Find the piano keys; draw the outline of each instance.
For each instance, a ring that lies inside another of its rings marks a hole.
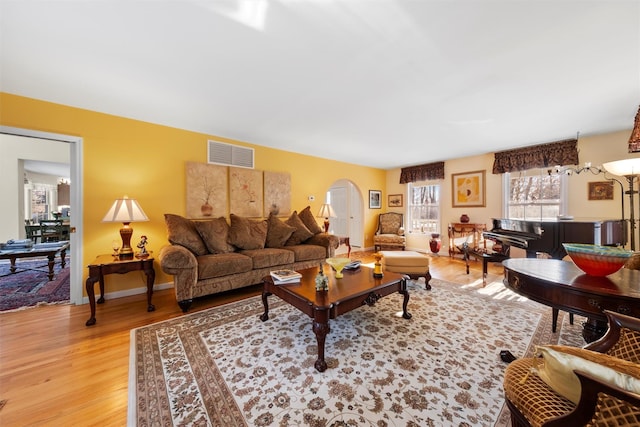
[[[555,259],[562,259],[567,254],[561,243],[582,243],[609,246],[624,246],[626,242],[626,220],[543,220],[493,219],[492,229],[483,233],[484,237],[501,243],[501,244],[520,248],[526,251],[527,257],[535,258],[538,252],[546,253]]]

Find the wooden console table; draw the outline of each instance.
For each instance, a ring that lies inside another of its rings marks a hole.
[[[100,297],[97,301],[98,305],[104,303],[104,276],[112,273],[122,274],[134,271],[142,271],[146,274],[147,296],[147,312],[155,311],[155,306],[151,303],[152,299],[155,276],[155,271],[153,267],[154,258],[150,257],[141,259],[136,258],[127,260],[121,260],[111,255],[100,255],[88,266],[89,270],[89,275],[86,281],[86,290],[89,300],[91,311],[91,317],[86,321],[86,326],[90,326],[96,323],[95,313],[96,309],[96,305],[94,285],[98,281],[100,285]]]
[[[474,223],[449,223],[448,227],[449,247],[449,256],[453,257],[456,253],[460,254],[464,254],[462,247],[463,242],[466,243],[471,250],[486,249],[486,245],[484,240],[482,234],[486,229],[486,224]]]
[[[614,274],[604,277],[589,276],[584,273],[571,262],[552,259],[514,258],[503,261],[505,272],[504,284],[507,288],[534,301],[552,307],[554,311],[554,329],[558,309],[585,316],[589,319],[584,325],[582,335],[586,342],[591,342],[601,337],[608,328],[607,319],[603,311],[608,310],[640,318],[640,270],[623,268]]]

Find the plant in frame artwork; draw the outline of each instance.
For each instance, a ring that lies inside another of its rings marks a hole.
[[[372,209],[381,209],[381,201],[382,197],[381,192],[380,190],[369,190],[369,208]]]

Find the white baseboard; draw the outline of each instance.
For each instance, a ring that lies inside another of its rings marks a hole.
[[[146,286],[141,287],[119,291],[107,293],[105,295],[105,299],[109,300],[119,298],[135,295],[142,294],[146,294],[147,290]],[[173,282],[168,282],[166,283],[158,284],[154,285],[154,291],[173,288]],[[88,296],[83,296],[82,304],[88,304],[89,302]],[[96,299],[100,296],[96,295]]]

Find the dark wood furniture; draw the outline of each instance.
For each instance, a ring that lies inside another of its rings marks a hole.
[[[486,229],[486,225],[478,223],[449,223],[448,228],[449,245],[448,249],[450,258],[457,254],[463,254],[466,259],[465,250],[465,246],[470,250],[478,251],[481,250],[486,250],[486,245],[482,234]]]
[[[348,236],[336,236],[339,240],[339,245],[345,244],[346,245],[348,249],[347,258],[350,258],[351,247],[350,242],[350,237]]]
[[[26,224],[25,227],[26,237],[31,239],[35,243],[46,241],[42,239],[41,230],[43,225],[39,224]],[[56,237],[60,241],[69,240],[70,229],[70,225],[67,221],[59,220],[56,222],[61,222],[61,226],[60,231],[55,231],[55,237],[51,235],[47,237],[49,241],[55,241]]]
[[[583,328],[583,336],[586,342],[591,342],[599,338],[606,332],[608,325],[604,309],[634,317],[640,318],[640,271],[624,268],[613,274],[605,277],[590,276],[585,274],[571,262],[551,259],[513,258],[503,261],[505,274],[504,285],[519,294],[537,302],[550,306],[554,309],[554,331],[557,323],[557,310],[562,310],[589,318]]]
[[[121,260],[111,255],[100,255],[88,266],[89,270],[89,275],[86,281],[86,290],[89,300],[91,312],[91,317],[86,321],[86,326],[90,326],[96,323],[95,313],[96,309],[96,303],[94,286],[96,282],[99,282],[100,288],[100,297],[97,301],[98,305],[104,303],[104,276],[110,274],[123,274],[135,271],[142,271],[146,274],[147,296],[147,312],[155,311],[155,307],[152,303],[152,299],[155,276],[155,271],[153,267],[154,258],[150,257],[139,259],[137,258],[125,260]]]
[[[4,251],[0,251],[0,259],[10,259],[10,272],[13,274],[17,273],[16,261],[18,258],[41,257],[48,257],[48,277],[49,281],[53,280],[54,274],[55,257],[59,252],[61,261],[61,267],[64,268],[66,264],[66,251],[70,245],[68,241],[62,241],[54,245],[50,244],[36,244],[32,247],[27,249],[15,249]]]
[[[548,254],[555,259],[563,259],[567,254],[561,243],[580,243],[617,246],[624,246],[627,240],[626,235],[627,225],[625,220],[590,220],[586,219],[564,220],[547,220],[543,221],[510,219],[493,219],[492,230],[483,233],[484,237],[497,241],[505,245],[518,247],[526,251],[527,257],[536,258],[539,251]]]
[[[406,286],[406,276],[390,272],[385,272],[383,278],[373,278],[373,269],[364,266],[354,270],[344,271],[343,279],[336,279],[334,272],[329,266],[325,266],[324,271],[329,279],[329,291],[316,291],[315,284],[315,278],[319,271],[319,267],[300,270],[302,277],[299,283],[284,285],[275,285],[270,275],[264,278],[262,298],[265,311],[260,318],[263,322],[269,319],[268,296],[275,295],[298,309],[313,319],[312,327],[317,339],[318,355],[314,366],[320,372],[324,372],[327,367],[324,351],[326,335],[330,332],[329,319],[334,319],[341,315],[364,305],[373,306],[381,298],[397,291],[404,296],[402,308],[403,312],[402,317],[409,320],[411,316],[407,311],[409,296]]]

